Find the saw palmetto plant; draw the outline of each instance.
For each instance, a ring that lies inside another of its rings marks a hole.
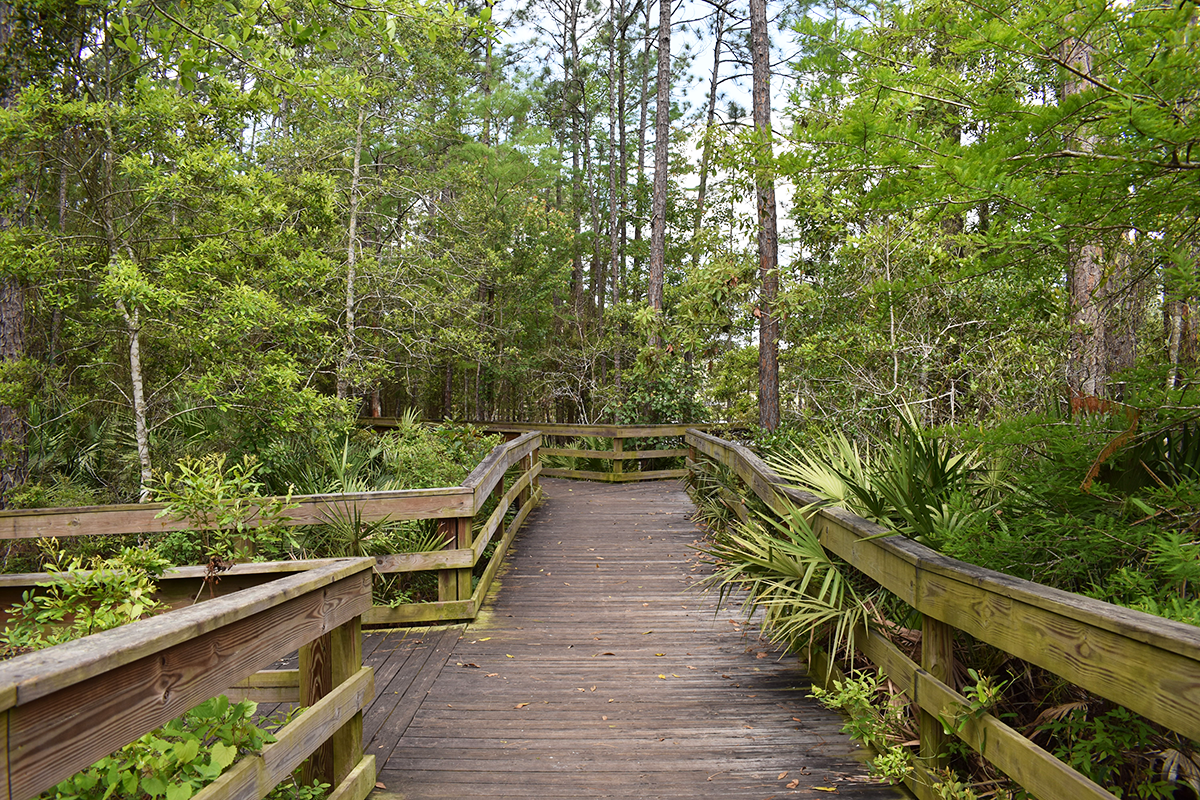
[[[762,611],[764,632],[774,641],[796,648],[815,644],[828,645],[830,659],[853,649],[855,628],[866,625],[870,606],[849,581],[840,564],[829,556],[808,523],[804,509],[793,508],[781,519],[764,514],[717,537],[701,550],[716,563],[716,570],[706,581],[708,587],[718,589],[720,606],[746,592],[743,601],[748,617]]]

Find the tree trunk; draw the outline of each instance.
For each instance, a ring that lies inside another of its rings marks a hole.
[[[704,138],[699,169],[699,178],[693,228],[693,268],[698,267],[701,251],[700,233],[704,215],[711,148],[711,136],[715,116],[724,29],[724,13],[722,9],[717,9],[714,23],[715,33],[713,68],[706,113],[706,120],[704,130]]]
[[[753,113],[757,140],[757,151],[754,165],[758,222],[758,248],[760,267],[758,394],[759,425],[766,430],[775,430],[780,422],[778,354],[779,325],[774,308],[778,291],[778,247],[776,202],[773,178],[773,155],[771,127],[770,80],[770,49],[766,13],[766,0],[750,0],[750,17],[753,71]]]
[[[1107,285],[1104,273],[1104,248],[1096,241],[1071,241],[1068,247],[1068,282],[1070,333],[1068,348],[1067,381],[1069,391],[1073,396],[1097,397],[1105,395],[1107,380],[1107,340],[1103,310]],[[1065,100],[1084,91],[1093,69],[1093,47],[1085,39],[1067,38],[1061,45],[1062,60],[1072,68],[1064,78],[1061,97]],[[1095,142],[1082,127],[1072,138],[1072,144],[1081,152],[1093,152]]]
[[[0,405],[0,508],[7,507],[10,490],[25,482],[27,475],[27,423],[19,406]],[[0,279],[0,362],[8,364],[24,359],[26,350],[25,283],[19,276],[9,274]],[[0,108],[9,109],[16,100],[20,89],[16,54],[11,52],[15,10],[7,0],[0,0],[0,52],[7,55],[4,74],[0,74]],[[21,210],[25,204],[24,191],[19,181],[14,181],[4,204],[9,207],[0,212],[0,232],[6,232],[20,225]],[[8,161],[13,154],[3,153]]]
[[[356,359],[356,332],[355,328],[356,294],[357,233],[360,200],[359,191],[365,110],[360,109],[357,121],[349,197],[350,203],[348,225],[347,265],[345,312],[345,336],[341,363],[338,370],[336,390],[338,399],[346,399],[350,388],[349,373]]]
[[[655,166],[652,201],[650,261],[648,283],[648,300],[657,318],[662,312],[665,265],[665,219],[669,162],[671,65],[670,56],[671,0],[659,0],[660,5],[655,126]],[[656,347],[662,344],[656,327],[651,336],[651,345]]]
[[[648,112],[650,48],[651,36],[651,4],[649,0],[645,0],[644,5],[645,15],[644,19],[643,48],[639,64],[640,97],[636,183],[637,191],[635,196],[640,204],[644,182],[647,122]],[[635,247],[634,266],[635,275],[640,275],[641,265],[640,247],[636,247],[643,239],[643,207],[635,207],[634,238]]]
[[[616,57],[618,30],[623,30],[624,20],[624,2],[618,7],[616,0],[610,0],[610,37],[608,45],[608,59],[609,149],[608,177],[609,183],[609,269],[611,284],[611,300],[614,310],[619,301],[620,226],[619,199],[623,194],[624,187],[618,185],[618,153],[617,134],[618,112],[617,70]],[[614,336],[613,362],[614,378],[618,399],[620,395],[620,378],[621,362],[619,337]],[[620,147],[620,159],[624,159],[622,140]]]

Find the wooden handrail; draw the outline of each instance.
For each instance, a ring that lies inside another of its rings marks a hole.
[[[812,512],[810,522],[823,545],[934,622],[959,630],[1123,706],[1190,739],[1200,740],[1200,628],[1054,589],[952,559],[842,509],[824,506]],[[1034,794],[1043,797],[1112,797],[1108,792],[1067,767],[992,716],[963,717],[960,737]],[[730,468],[764,504],[779,514],[820,501],[818,497],[791,487],[746,447],[691,429],[685,438],[695,452]],[[933,675],[930,663],[915,664],[877,634],[863,634],[861,647],[929,716],[953,719],[969,706],[966,699]],[[913,791],[931,797],[921,783]]]
[[[341,559],[321,562],[311,568],[264,585],[15,658],[0,664],[0,714],[4,715],[0,739],[0,797],[24,800],[37,794],[303,646],[328,635],[344,638],[354,635],[371,602],[371,559]],[[345,795],[361,800],[374,784],[374,759],[361,753],[361,719],[357,751],[352,737],[336,736],[374,695],[371,670],[362,667],[361,650],[342,653],[336,669],[345,677],[329,688],[337,691],[337,699],[310,709],[285,729],[288,744],[272,751],[274,783],[252,785],[250,791],[235,796],[260,798],[321,744],[333,736],[336,770],[324,776],[336,785],[357,771],[354,786],[366,785]],[[217,791],[206,796],[220,799],[234,795]]]

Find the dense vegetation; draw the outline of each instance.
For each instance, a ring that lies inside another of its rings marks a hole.
[[[181,4],[20,0],[2,5],[0,232],[0,344],[6,501],[136,498],[182,457],[254,455],[270,473],[297,453],[343,437],[349,416],[420,408],[424,417],[666,421],[707,416],[871,427],[897,405],[912,406],[922,424],[990,423],[1064,404],[1109,399],[1188,416],[1195,359],[1195,4],[1098,3],[783,3],[771,27],[737,4],[653,19],[651,5],[550,0],[525,6],[431,6],[397,0],[352,7],[321,1]],[[744,66],[754,62],[754,126],[742,108]],[[790,205],[773,239],[775,185]],[[706,48],[703,82],[688,70]],[[31,478],[41,496],[10,492]]]
[[[760,423],[759,445],[800,481],[945,552],[976,563],[1195,623],[1200,403],[1196,394],[1200,29],[1196,2],[856,0],[684,4],[673,22],[669,4],[569,0],[525,4],[237,0],[2,0],[0,7],[0,493],[5,506],[69,505],[162,497],[182,508],[205,506],[204,486],[242,496],[397,484],[402,472],[438,484],[440,463],[470,467],[487,443],[449,428],[376,441],[351,429],[359,413],[454,418],[653,422],[717,418]],[[321,540],[263,539],[264,549],[284,556],[421,545],[422,530],[350,526]],[[175,560],[193,560],[216,548],[203,532],[158,543]],[[1096,731],[1114,710],[1078,703],[1056,722]],[[693,55],[713,56],[701,90],[691,92]],[[776,219],[776,187],[790,210]]]

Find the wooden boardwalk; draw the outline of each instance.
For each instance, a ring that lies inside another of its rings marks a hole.
[[[855,745],[840,733],[841,719],[808,699],[808,683],[794,657],[781,657],[749,630],[736,609],[714,614],[714,599],[688,589],[703,576],[690,545],[699,538],[690,501],[677,482],[619,485],[545,480],[546,502],[534,511],[509,556],[510,565],[484,616],[471,625],[367,635],[364,658],[376,671],[376,698],[363,719],[366,750],[378,758],[377,800],[433,798],[631,798],[751,800],[791,797],[903,798],[905,792],[869,780]]]

